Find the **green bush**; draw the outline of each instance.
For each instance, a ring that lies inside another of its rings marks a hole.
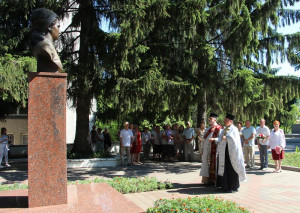
[[[67,159],[81,159],[98,158],[107,158],[114,157],[110,155],[110,153],[105,150],[101,150],[99,151],[94,153],[88,154],[71,153],[69,150],[67,153]]]
[[[115,178],[105,181],[114,188],[121,193],[125,194],[129,193],[142,192],[157,190],[162,189],[168,189],[173,188],[173,185],[169,182],[159,182],[156,178],[152,177],[140,177],[136,178],[118,177],[113,177]]]
[[[165,199],[158,199],[155,203],[153,208],[148,208],[146,212],[147,213],[155,213],[162,212],[160,213],[179,212],[220,212],[225,213],[246,212],[250,212],[250,211],[244,208],[233,202],[229,201],[216,197],[212,196],[201,197],[195,196],[197,197],[182,199],[173,199],[169,200]]]

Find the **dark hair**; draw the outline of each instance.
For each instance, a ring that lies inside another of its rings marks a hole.
[[[183,133],[184,129],[184,127],[185,126],[181,125],[179,127],[179,131],[178,129],[179,133]],[[181,129],[182,126],[182,131]]]
[[[238,121],[237,124],[238,126],[238,124],[242,125],[242,122]]]
[[[4,134],[6,130],[7,129],[3,127],[2,129],[1,127],[1,135],[5,135]]]

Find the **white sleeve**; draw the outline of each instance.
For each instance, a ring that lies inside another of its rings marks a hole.
[[[285,149],[286,143],[284,132],[281,128],[280,130],[281,136],[280,141],[280,145],[283,149],[284,147]]]
[[[215,139],[215,142],[216,144],[222,141],[222,138],[224,129],[220,129],[219,133],[217,138],[213,138]]]

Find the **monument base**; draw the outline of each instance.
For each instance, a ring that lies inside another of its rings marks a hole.
[[[68,204],[56,205],[52,206],[48,206],[33,208],[27,208],[26,206],[27,190],[20,190],[6,191],[0,192],[0,213],[9,212],[31,213],[50,212],[69,213],[78,212],[113,213],[127,212],[131,213],[136,212],[146,212],[120,193],[106,183],[90,183],[92,184],[72,185],[68,185]]]
[[[28,183],[29,187],[28,192],[28,207],[35,207],[64,204],[67,204],[67,174],[66,151],[66,97],[67,73],[54,73],[40,72],[38,73],[29,73],[29,91],[28,114]]]

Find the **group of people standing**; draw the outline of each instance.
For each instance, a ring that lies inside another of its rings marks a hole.
[[[224,120],[224,128],[217,123],[218,114],[211,113],[209,119],[210,126],[204,130],[201,127],[198,132],[200,144],[200,155],[202,159],[202,164],[200,174],[202,177],[202,183],[214,185],[228,193],[237,192],[239,187],[239,182],[246,180],[246,169],[254,169],[255,139],[257,142],[260,153],[261,170],[267,170],[268,164],[268,149],[271,149],[276,168],[273,172],[281,173],[281,161],[284,157],[285,138],[283,130],[279,128],[281,122],[277,121],[273,122],[274,129],[270,130],[265,124],[265,119],[260,119],[260,127],[256,130],[251,124],[248,119],[245,123],[245,128],[242,128],[242,122],[237,122],[237,127],[233,125],[234,116],[230,114],[227,114]]]
[[[272,157],[274,161],[275,165],[275,169],[273,172],[279,173],[282,171],[281,166],[281,162],[284,157],[284,149],[286,145],[285,135],[283,130],[279,128],[281,123],[277,120],[273,122],[274,129],[270,130],[265,124],[266,123],[265,119],[260,119],[260,126],[256,129],[252,126],[248,119],[245,123],[245,127],[243,128],[241,122],[238,123],[238,127],[240,134],[241,138],[241,142],[243,146],[245,158],[246,168],[254,169],[255,158],[254,153],[255,155],[255,141],[256,139],[259,150],[260,156],[260,169],[264,171],[268,170],[268,150],[271,149]]]
[[[194,130],[191,126],[191,122],[186,122],[186,128],[182,125],[174,124],[172,126],[168,124],[164,125],[161,130],[161,127],[157,125],[150,131],[148,127],[145,127],[141,133],[138,126],[127,122],[124,122],[124,129],[121,130],[119,134],[120,142],[120,153],[123,166],[124,165],[129,165],[140,164],[140,153],[143,149],[144,156],[147,160],[150,156],[151,145],[153,148],[153,158],[161,159],[169,161],[174,160],[184,159],[186,161],[194,161],[194,154],[195,140],[196,134]],[[124,162],[124,156],[126,152],[127,158],[127,163]]]
[[[104,150],[109,151],[109,150],[111,146],[111,136],[107,128],[105,127],[103,132],[101,128],[97,128],[97,131],[95,124],[94,126],[93,124],[92,129],[88,137],[89,142],[90,140],[92,150],[93,152],[97,152],[101,150]]]

